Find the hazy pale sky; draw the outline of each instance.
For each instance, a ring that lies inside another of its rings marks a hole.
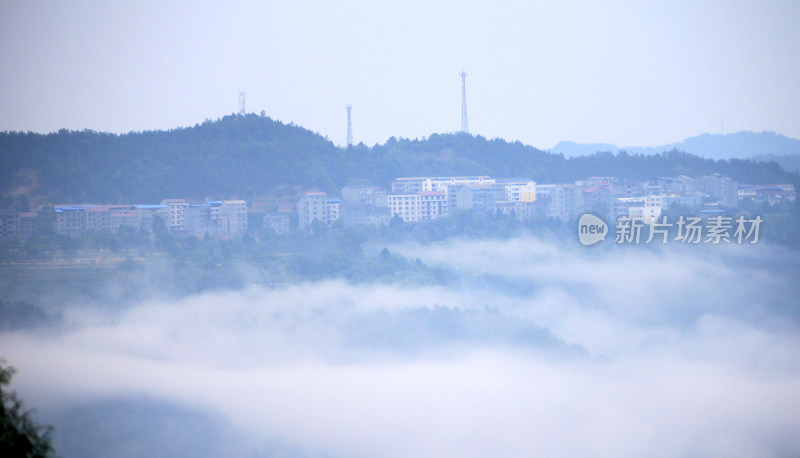
[[[238,92],[245,91],[247,112],[265,111],[273,119],[299,124],[343,145],[346,134],[346,104],[352,104],[355,142],[382,143],[390,136],[413,138],[461,129],[461,69],[466,70],[470,133],[524,142],[545,149],[562,140],[641,146],[675,142],[703,132],[719,133],[724,112],[724,131],[769,130],[800,138],[800,1],[605,2],[457,1],[220,2],[0,1],[0,130],[51,132],[61,128],[121,132],[188,126],[238,111]]]

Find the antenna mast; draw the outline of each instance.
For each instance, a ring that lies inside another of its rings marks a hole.
[[[346,107],[347,115],[347,137],[346,142],[347,148],[351,148],[353,145],[353,139],[351,119],[351,111],[352,107],[349,103]]]
[[[461,131],[464,133],[468,133],[468,124],[467,111],[466,98],[465,79],[467,75],[463,70],[460,75],[462,80],[462,102]]]
[[[240,92],[239,95],[239,115],[244,116],[245,114],[245,92]]]

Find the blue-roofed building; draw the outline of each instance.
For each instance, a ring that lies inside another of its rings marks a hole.
[[[232,200],[228,201],[208,201],[198,204],[192,204],[184,208],[185,221],[184,228],[186,234],[201,237],[209,236],[214,237],[243,236],[247,231],[247,206],[245,201],[239,200]]]

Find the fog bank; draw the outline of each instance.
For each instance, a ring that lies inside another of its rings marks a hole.
[[[56,448],[66,456],[130,456],[184,449],[195,455],[490,456],[797,455],[800,441],[794,433],[800,417],[800,342],[797,319],[800,263],[797,253],[765,245],[717,247],[584,247],[555,245],[528,236],[501,241],[453,240],[443,244],[395,246],[389,250],[453,272],[455,280],[445,285],[357,284],[329,281],[190,296],[177,301],[153,300],[122,309],[96,304],[74,304],[63,310],[63,327],[19,330],[0,333],[3,355],[19,370],[13,387],[56,428]],[[96,424],[117,424],[125,427],[101,429]]]

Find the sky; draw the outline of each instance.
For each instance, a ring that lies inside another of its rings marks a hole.
[[[104,304],[64,298],[63,321],[57,326],[0,330],[0,349],[18,371],[12,384],[39,421],[55,426],[55,447],[61,456],[605,456],[797,456],[800,450],[797,428],[800,412],[800,350],[796,253],[769,244],[630,247],[603,244],[593,249],[522,236],[502,240],[451,240],[433,245],[395,245],[389,251],[451,271],[451,284],[400,282],[351,283],[334,279],[269,288],[258,286],[175,298],[157,293],[141,302]]]
[[[800,3],[791,1],[561,2],[502,1],[494,2],[448,1],[232,2],[1,1],[0,11],[0,130],[50,132],[62,129],[125,132],[190,126],[239,111],[239,92],[246,92],[246,110],[305,127],[340,145],[346,141],[346,104],[352,104],[354,140],[370,145],[385,142],[390,136],[412,138],[461,130],[461,70],[466,71],[469,129],[472,134],[517,140],[546,150],[560,141],[603,142],[629,146],[657,146],[707,132],[772,131],[800,138],[800,27]]]

